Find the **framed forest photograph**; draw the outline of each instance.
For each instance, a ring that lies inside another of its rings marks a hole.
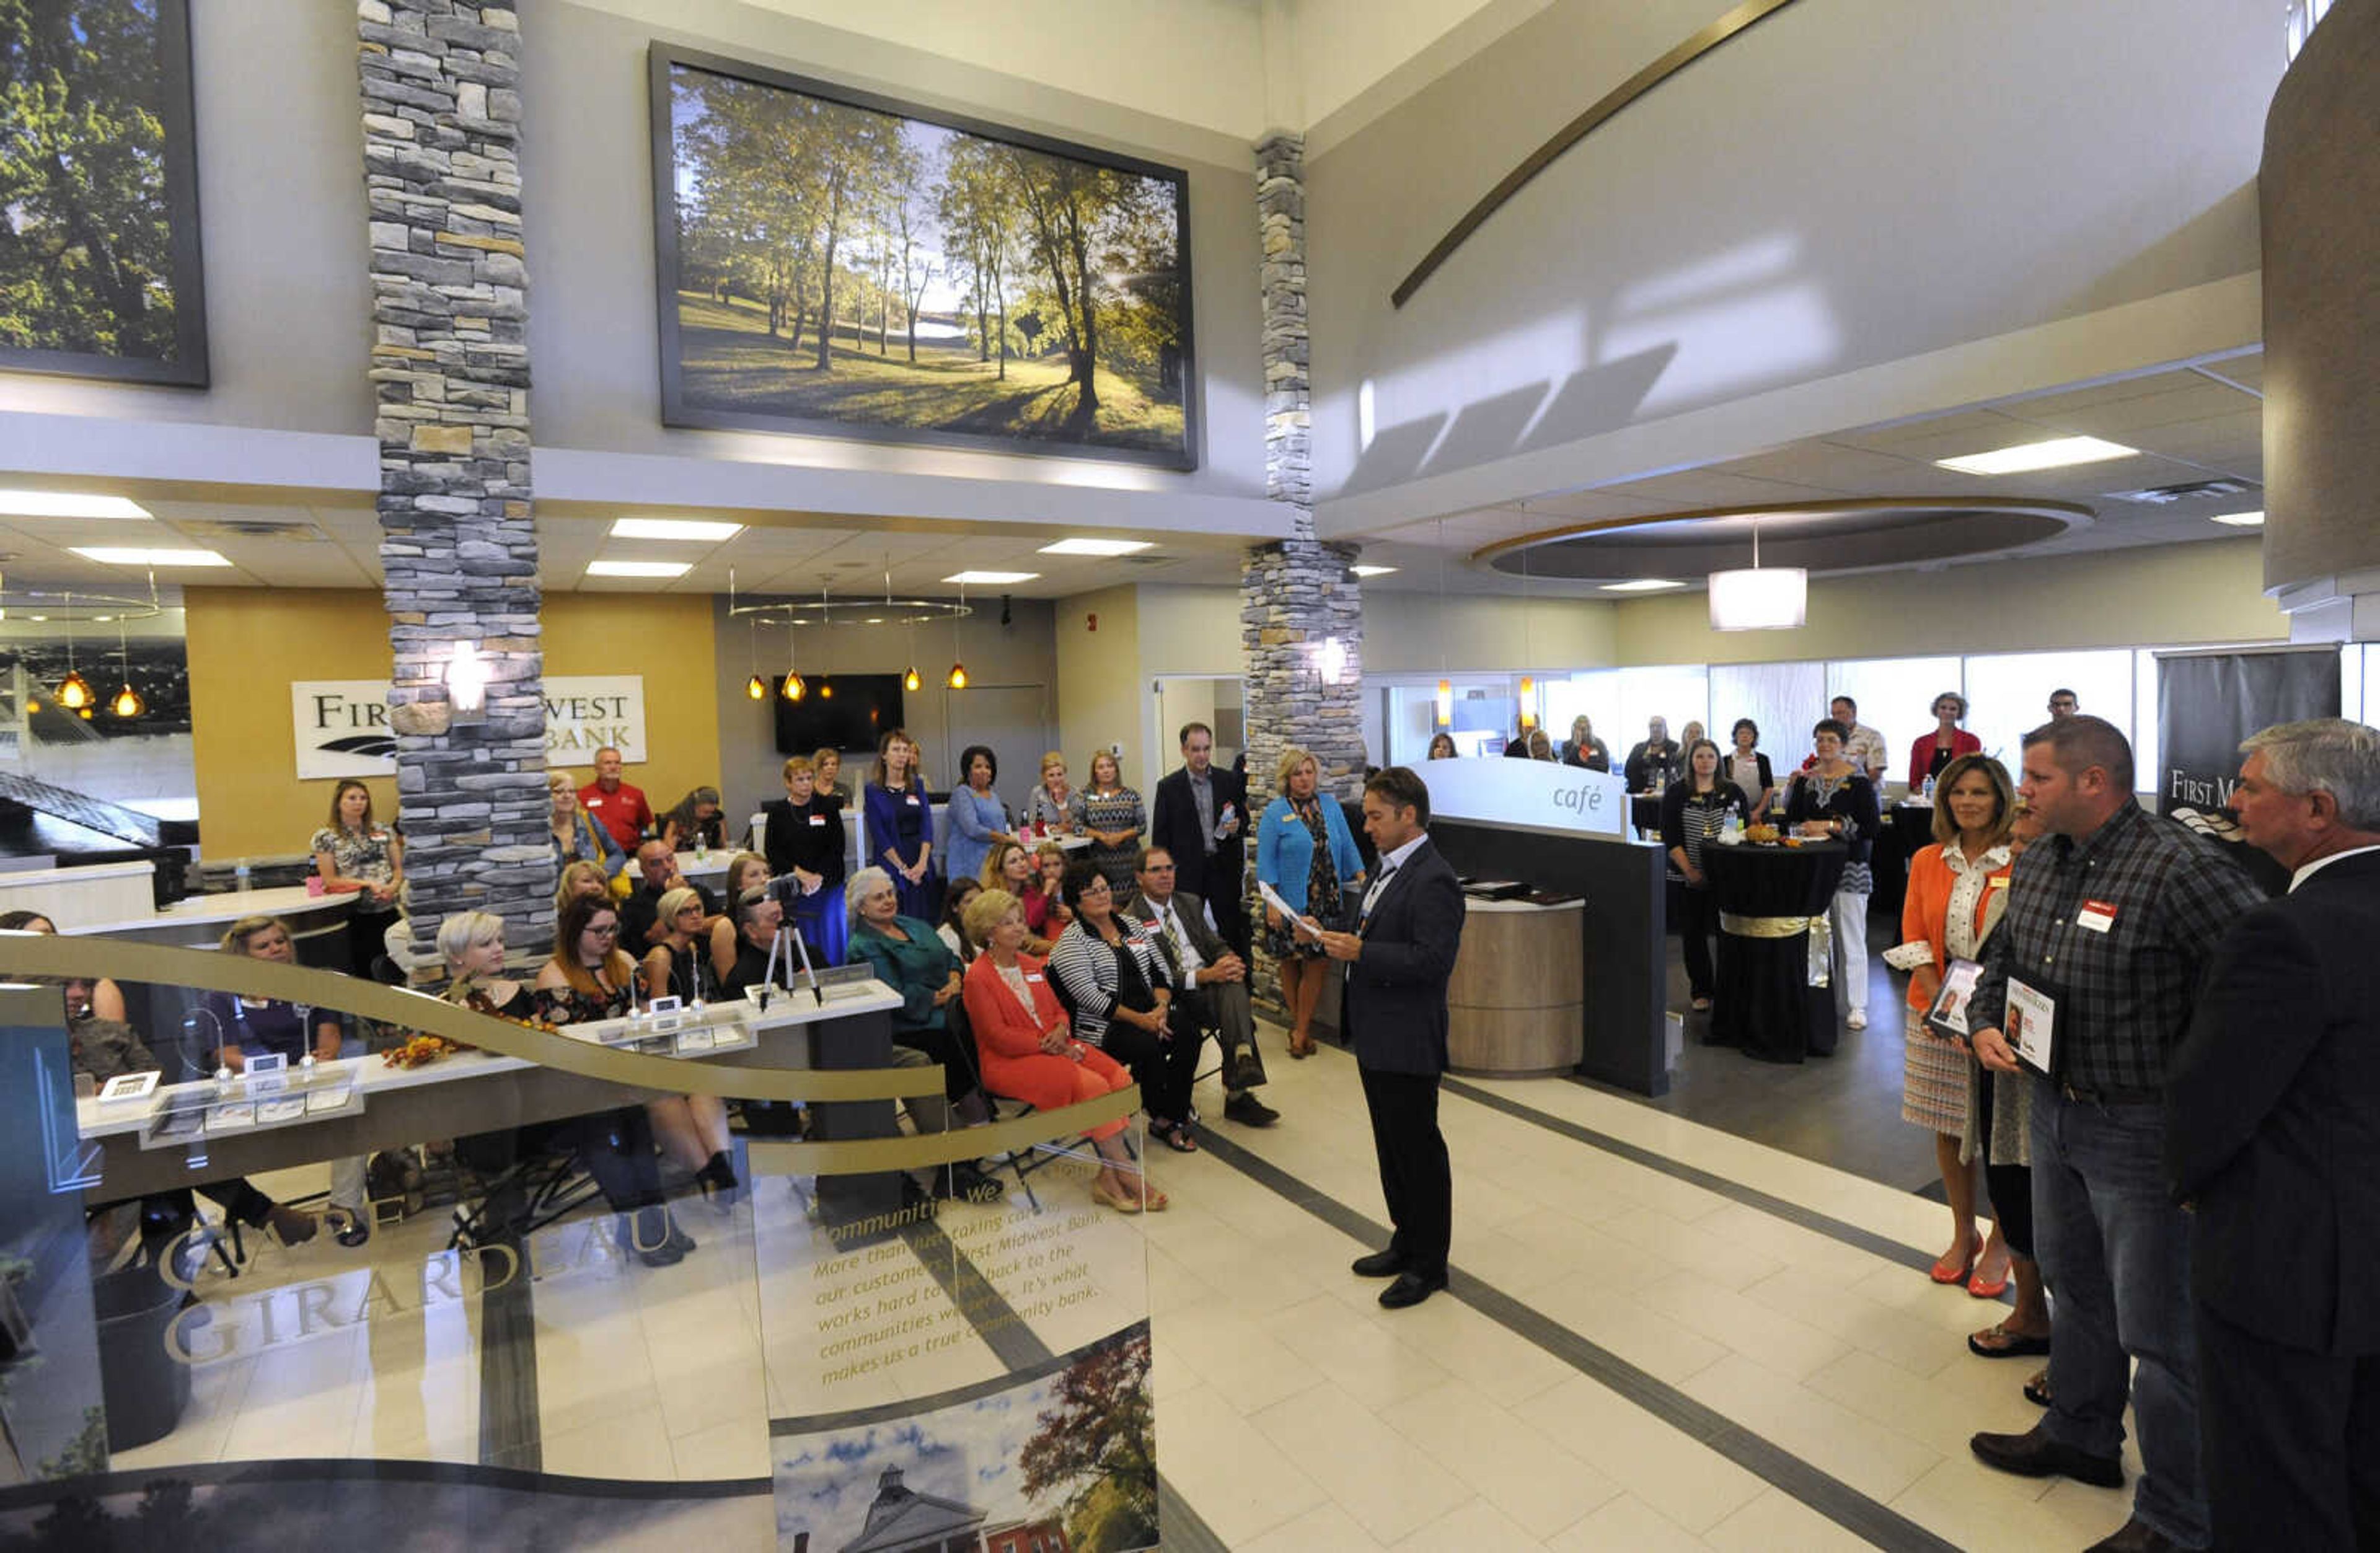
[[[1195,467],[1196,457],[1186,174],[1173,169],[656,42],[650,53],[663,421],[671,425],[773,431]]]
[[[0,4],[0,370],[47,372],[191,386],[208,382],[188,0],[18,0]]]

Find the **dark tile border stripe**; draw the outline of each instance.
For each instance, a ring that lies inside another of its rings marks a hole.
[[[135,1491],[155,1481],[179,1481],[201,1486],[273,1482],[397,1482],[473,1486],[529,1493],[551,1493],[588,1498],[651,1501],[713,1499],[770,1494],[773,1486],[770,1477],[686,1480],[597,1478],[464,1463],[405,1459],[350,1458],[279,1458],[216,1462],[185,1462],[0,1488],[0,1512],[49,1503],[69,1489],[79,1497],[98,1498]]]
[[[1456,1267],[1450,1273],[1449,1294],[1869,1543],[1884,1548],[1955,1553],[1957,1547],[1690,1396],[1547,1317],[1528,1305]],[[1210,1132],[1201,1134],[1201,1149],[1342,1231],[1369,1246],[1385,1247],[1388,1229],[1226,1138]]]
[[[1441,1081],[1445,1091],[1524,1122],[1703,1189],[1892,1263],[1926,1272],[1935,1265],[1935,1258],[1920,1249],[1729,1178],[1682,1162],[1450,1076]],[[1599,1094],[1607,1091],[1577,1080],[1581,1087]]]
[[[481,1468],[516,1470],[533,1474],[541,1473],[541,1430],[530,1247],[517,1235],[503,1240],[517,1260],[518,1274],[496,1290],[480,1292],[479,1458]]]

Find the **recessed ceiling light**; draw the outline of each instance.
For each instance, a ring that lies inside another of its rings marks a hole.
[[[2136,449],[2092,437],[2067,437],[2017,445],[1970,455],[1937,460],[1938,467],[1979,477],[2028,472],[2132,456]]]
[[[1064,540],[1040,548],[1038,553],[1111,557],[1137,552],[1153,547],[1153,541],[1146,541],[1076,538]]]
[[[690,569],[690,563],[657,561],[610,561],[597,560],[588,565],[586,575],[593,576],[651,578],[670,578],[682,576]]]
[[[731,539],[742,531],[744,526],[734,522],[634,517],[622,517],[615,520],[609,532],[614,538],[670,540],[719,542]]]
[[[2260,528],[2264,526],[2265,515],[2262,510],[2213,516],[2211,521],[2224,525],[2243,528]]]
[[[0,515],[22,516],[99,519],[146,519],[152,516],[148,510],[124,497],[11,489],[0,491]]]
[[[952,575],[941,580],[947,583],[989,586],[997,586],[1015,584],[1036,579],[1039,576],[1039,573],[978,570],[969,570]]]
[[[1360,578],[1387,575],[1396,572],[1398,567],[1372,564],[1356,564],[1350,568],[1353,574]]]
[[[1603,585],[1600,590],[1619,592],[1645,592],[1684,587],[1682,582],[1669,579],[1650,578],[1641,578],[1616,584]]]
[[[232,563],[212,550],[95,547],[70,547],[74,552],[90,560],[108,564],[132,566],[183,566],[226,567]]]

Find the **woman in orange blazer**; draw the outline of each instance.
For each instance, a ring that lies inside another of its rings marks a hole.
[[[1964,1042],[1937,1033],[1925,1021],[1952,959],[1974,960],[2007,902],[2010,857],[2009,837],[2016,804],[2008,774],[1998,763],[1978,754],[1952,760],[1937,778],[1933,819],[1935,841],[1912,858],[1900,945],[1886,953],[1887,964],[1910,972],[1905,1034],[1903,1119],[1932,1130],[1954,1226],[1953,1244],[1931,1270],[1937,1283],[1965,1282],[1977,1297],[1994,1297],[2004,1289],[2010,1274],[2009,1251],[1996,1219],[1988,1245],[1977,1235],[1973,1120],[1969,1094],[1974,1060]]]
[[[1040,1110],[1055,1110],[1125,1088],[1134,1082],[1126,1070],[1099,1049],[1074,1039],[1042,962],[1020,952],[1027,933],[1022,902],[1003,889],[980,891],[965,908],[965,929],[984,948],[964,975],[962,999],[978,1045],[983,1083],[989,1092],[1026,1101]],[[1102,1166],[1091,1187],[1095,1200],[1126,1213],[1164,1209],[1167,1197],[1148,1183],[1140,1167],[1119,1139],[1126,1122],[1120,1118],[1089,1130]]]

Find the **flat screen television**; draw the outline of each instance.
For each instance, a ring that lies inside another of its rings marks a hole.
[[[880,733],[903,723],[903,677],[896,674],[808,675],[808,692],[800,701],[788,701],[782,696],[783,677],[772,679],[771,701],[774,709],[776,749],[782,754],[808,754],[827,746],[842,751],[874,750]]]

